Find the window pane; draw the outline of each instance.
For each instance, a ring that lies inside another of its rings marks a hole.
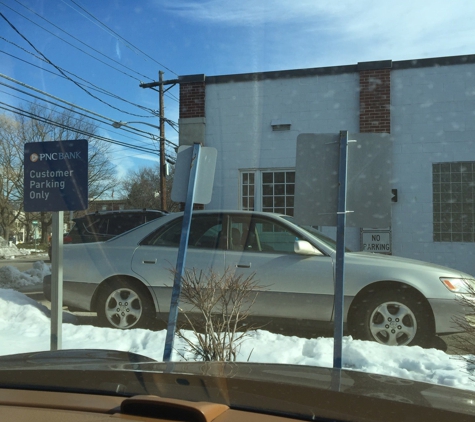
[[[266,172],[262,174],[263,179],[263,183],[273,183],[273,174],[274,173]]]
[[[472,162],[454,162],[450,163],[437,163],[432,165],[433,177],[433,237],[434,241],[451,242],[474,242],[474,228],[471,222],[474,221],[474,209],[473,204],[474,200],[473,187],[474,167]]]

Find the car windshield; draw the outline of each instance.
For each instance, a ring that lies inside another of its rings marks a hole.
[[[315,227],[307,225],[302,225],[296,224],[299,227],[304,230],[309,234],[317,239],[325,245],[335,251],[337,247],[337,243],[335,239],[325,235]],[[295,223],[294,218],[287,216],[282,217],[291,222]],[[345,248],[345,252],[351,252],[351,249]]]
[[[0,387],[59,389],[63,391],[92,391],[73,369],[88,361],[101,376],[95,385],[103,395],[168,394],[179,400],[181,389],[153,388],[100,371],[116,359],[113,371],[136,371],[122,361],[140,359],[149,366],[139,371],[197,373],[202,362],[224,362],[220,376],[277,383],[279,373],[295,398],[306,396],[288,385],[304,388],[323,382],[325,389],[400,403],[411,401],[410,392],[417,390],[424,405],[475,414],[475,57],[473,50],[475,1],[453,2],[299,1],[153,0],[133,1],[51,0],[0,0],[0,322]],[[59,380],[23,377],[2,384],[2,371],[8,369],[13,355],[26,366],[55,371],[51,362],[62,362]],[[282,397],[260,403],[258,388],[248,392],[254,399],[252,406],[294,410]],[[367,378],[371,391],[358,390]],[[195,401],[214,401],[212,393]],[[464,395],[458,407],[454,390]]]

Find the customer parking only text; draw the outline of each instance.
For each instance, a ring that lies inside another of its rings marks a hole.
[[[44,171],[39,171],[31,170],[29,174],[30,178],[30,194],[29,192],[30,199],[42,199],[47,200],[50,194],[49,189],[58,189],[64,190],[66,184],[65,180],[57,180],[63,178],[72,177],[73,171],[75,170],[61,171],[63,170],[52,171],[48,170]]]

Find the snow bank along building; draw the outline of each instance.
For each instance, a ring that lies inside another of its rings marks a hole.
[[[475,274],[475,55],[415,60],[364,62],[352,65],[219,76],[192,75],[180,77],[180,145],[199,143],[218,149],[218,160],[212,201],[206,209],[234,209],[283,212],[292,216],[297,136],[302,133],[377,132],[391,133],[392,142],[393,177],[391,188],[394,194],[390,228],[373,232],[368,228],[347,228],[347,246],[355,250],[371,250],[438,263]]]

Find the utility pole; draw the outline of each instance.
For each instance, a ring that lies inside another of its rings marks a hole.
[[[166,166],[165,143],[166,142],[165,135],[165,126],[166,120],[164,110],[164,93],[174,86],[179,83],[179,79],[164,81],[163,78],[164,71],[159,71],[159,82],[143,83],[139,85],[142,88],[152,88],[159,87],[159,102],[160,136],[160,187],[161,209],[167,212],[167,200],[166,177]],[[172,85],[165,90],[164,89],[164,85]]]
[[[160,187],[161,193],[160,197],[161,209],[167,212],[167,197],[166,170],[165,147],[165,128],[164,105],[164,100],[163,77],[164,71],[159,71],[159,99],[160,141]]]

